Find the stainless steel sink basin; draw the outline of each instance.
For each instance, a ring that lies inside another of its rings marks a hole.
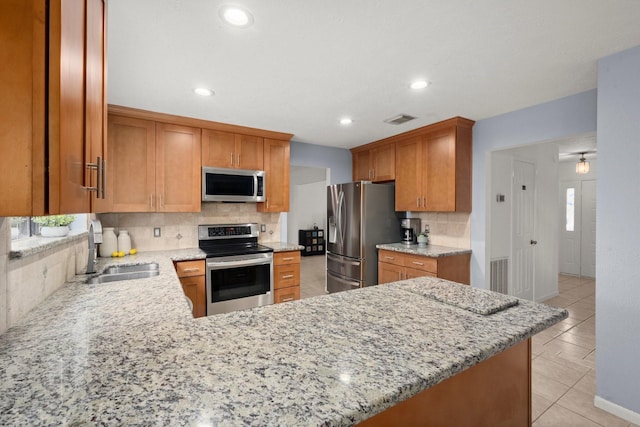
[[[108,267],[104,270],[103,274],[112,274],[131,273],[135,272],[158,271],[159,267],[158,263],[152,262],[150,263],[139,264],[131,265],[116,265]]]
[[[159,267],[157,263],[148,263],[146,264],[130,265],[112,266],[105,269],[103,273],[97,276],[88,279],[86,283],[91,284],[95,284],[106,283],[125,280],[129,280],[154,277],[159,275]]]

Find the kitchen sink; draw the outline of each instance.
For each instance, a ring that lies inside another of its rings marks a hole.
[[[103,273],[87,280],[86,284],[96,284],[113,282],[117,281],[138,279],[154,277],[159,275],[159,265],[156,263],[148,263],[144,264],[112,266],[105,269]]]

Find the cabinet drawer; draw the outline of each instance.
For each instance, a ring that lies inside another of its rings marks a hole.
[[[405,255],[399,252],[384,250],[379,250],[379,254],[378,261],[396,265],[400,266],[404,266]]]
[[[175,265],[178,277],[204,276],[205,274],[205,260],[195,260],[193,261],[181,261],[176,263]]]
[[[294,286],[300,286],[300,264],[289,264],[287,265],[276,265],[274,268],[274,289],[277,289]]]
[[[300,251],[288,251],[286,252],[278,252],[274,254],[274,265],[276,266],[280,265],[293,264],[300,264]]]
[[[423,256],[404,254],[404,266],[432,273],[437,274],[437,259]]]
[[[274,304],[292,301],[300,299],[300,290],[299,286],[287,287],[289,288],[278,289],[274,291]]]

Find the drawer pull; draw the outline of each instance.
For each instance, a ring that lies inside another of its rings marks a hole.
[[[182,271],[186,273],[189,272],[196,272],[201,270],[198,268],[186,268]]]
[[[385,259],[392,260],[396,259],[394,258],[396,257],[386,256],[385,255]]]
[[[283,279],[293,278],[295,276],[292,274],[288,274],[290,275],[284,275],[280,277]]]
[[[424,263],[415,261],[411,262],[416,265],[424,266]]]
[[[287,302],[292,301],[295,299],[292,297],[288,297],[290,298],[285,298],[281,300],[283,302]]]
[[[290,261],[294,259],[293,257],[286,257],[281,259],[284,261]]]

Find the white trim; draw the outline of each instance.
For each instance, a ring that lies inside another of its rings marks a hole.
[[[625,420],[635,424],[640,424],[640,414],[623,407],[619,405],[602,398],[596,395],[594,398],[594,406],[605,411]]]

